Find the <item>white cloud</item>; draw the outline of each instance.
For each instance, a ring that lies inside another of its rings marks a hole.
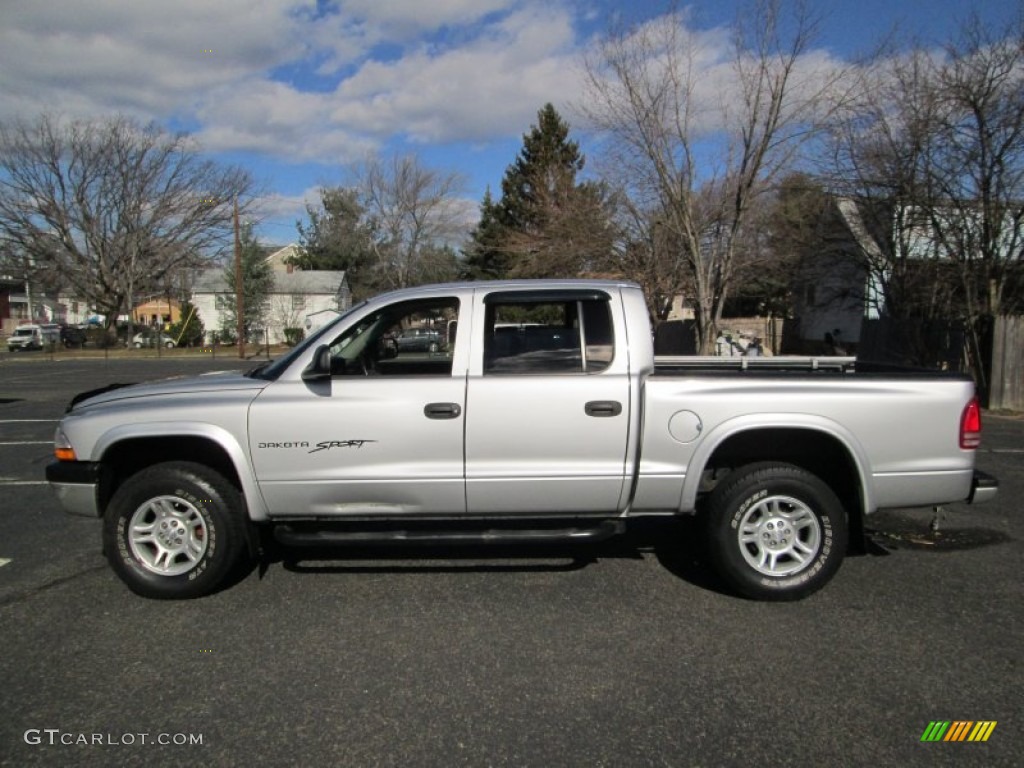
[[[309,39],[323,58],[317,69],[318,74],[329,75],[355,67],[365,59],[374,47],[380,45],[403,48],[408,45],[415,45],[423,37],[443,29],[467,30],[472,28],[488,15],[515,8],[521,0],[435,0],[429,3],[418,0],[347,0],[342,4],[334,3],[306,29]]]
[[[575,50],[574,18],[559,2],[542,4],[529,0],[393,0],[351,0],[317,11],[315,0],[178,0],[173,3],[140,3],[135,0],[46,0],[14,0],[0,29],[0,65],[6,76],[0,91],[0,119],[48,111],[77,116],[118,113],[196,126],[204,147],[215,150],[255,151],[297,161],[347,162],[397,136],[421,142],[482,141],[523,131],[544,101],[557,101],[578,90],[572,62]]]
[[[121,111],[161,118],[171,117],[207,90],[306,56],[300,21],[293,11],[304,4],[289,0],[178,0],[172,3],[141,3],[136,0],[48,0],[44,3],[18,0],[4,9],[4,23],[0,28],[0,68],[5,72],[4,98],[0,100],[0,116],[10,116],[14,109],[26,114],[46,110],[87,113]]]
[[[575,65],[575,43],[571,17],[565,11],[533,8],[519,12],[486,29],[478,39],[457,49],[437,53],[425,46],[395,62],[368,62],[357,73],[340,84],[336,93],[336,106],[330,117],[338,123],[371,133],[402,133],[421,143],[478,140],[521,132],[545,101],[559,101],[579,91],[579,80]]]
[[[296,161],[316,160],[341,164],[357,159],[376,147],[378,142],[342,127],[332,126],[328,121],[331,103],[329,94],[302,92],[287,84],[255,78],[209,92],[196,112],[203,126],[197,135],[204,147],[213,150],[242,150],[255,151]]]
[[[473,24],[492,13],[507,10],[518,5],[517,0],[431,0],[427,2],[420,0],[346,0],[343,11],[370,23],[387,29],[396,34],[435,30],[444,26],[465,26]]]
[[[320,186],[313,186],[307,188],[298,194],[290,195],[275,193],[265,195],[256,201],[256,211],[262,217],[277,219],[291,217],[295,219],[301,218],[305,213],[307,205],[317,205],[320,201]]]
[[[452,144],[463,141],[484,143],[514,137],[525,131],[548,100],[562,109],[584,95],[578,65],[584,14],[592,10],[570,0],[349,0],[325,5],[309,0],[178,0],[172,3],[130,0],[4,0],[4,22],[0,29],[0,119],[49,111],[72,116],[122,113],[193,127],[204,148],[219,151],[255,152],[294,162],[318,162],[341,166],[389,143]],[[683,30],[694,44],[697,94],[710,129],[721,107],[737,96],[725,30]]]
[[[689,14],[685,12],[674,18],[669,14],[649,19],[625,38],[624,47],[632,67],[643,67],[645,78],[658,85],[655,90],[666,89],[658,105],[665,110],[662,120],[673,121],[676,109],[688,120],[685,130],[690,140],[707,140],[714,148],[714,154],[724,160],[721,142],[730,133],[734,133],[750,108],[746,101],[743,79],[738,72],[736,46],[733,32],[729,27],[699,28],[691,23]],[[810,118],[809,108],[817,95],[824,92],[846,66],[823,49],[809,49],[795,63],[786,85],[787,97],[783,109],[785,121]],[[749,77],[757,77],[759,64],[755,53],[747,52],[740,60]],[[610,93],[621,92],[622,83],[609,72],[606,87]],[[769,68],[782,68],[783,62],[781,58],[767,61]],[[603,56],[596,50],[589,55],[592,61],[599,62]],[[588,105],[592,113],[602,109],[599,101]],[[666,97],[672,92],[675,102]],[[675,130],[674,125],[665,125],[670,130]]]

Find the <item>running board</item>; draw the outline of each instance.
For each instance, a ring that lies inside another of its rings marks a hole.
[[[513,544],[552,544],[572,542],[598,542],[622,533],[625,528],[625,520],[615,519],[584,527],[544,528],[433,529],[427,528],[403,530],[395,529],[377,530],[310,527],[297,528],[290,525],[280,525],[274,528],[274,537],[281,543],[288,546],[325,546],[348,545],[371,546],[404,545],[490,545]]]

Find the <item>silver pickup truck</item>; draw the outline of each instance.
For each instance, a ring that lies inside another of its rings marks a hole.
[[[435,542],[552,542],[600,539],[623,531],[633,517],[699,514],[708,561],[737,593],[757,599],[792,600],[821,588],[835,573],[866,516],[878,509],[985,500],[997,493],[997,480],[973,469],[982,423],[971,379],[935,372],[896,373],[866,368],[847,358],[655,358],[645,300],[635,284],[604,281],[522,281],[427,286],[390,293],[360,304],[279,359],[245,373],[217,373],[84,393],[74,399],[55,434],[55,454],[46,475],[67,511],[103,518],[104,549],[113,568],[134,592],[156,598],[190,598],[216,590],[259,552],[265,531],[287,546]]]

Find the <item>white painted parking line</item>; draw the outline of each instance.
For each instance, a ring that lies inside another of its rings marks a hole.
[[[0,424],[13,423],[57,423],[60,419],[9,419],[5,420],[0,420]]]
[[[2,567],[8,564],[13,561],[9,558],[0,558],[0,567]]]
[[[9,478],[0,478],[0,486],[46,485],[49,483],[44,480],[21,480]]]
[[[50,445],[54,442],[51,440],[44,441],[28,441],[6,442],[0,442],[0,446],[17,446],[40,445]]]

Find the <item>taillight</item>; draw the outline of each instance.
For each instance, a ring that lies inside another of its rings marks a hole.
[[[961,449],[975,449],[979,447],[981,440],[981,410],[976,396],[965,407],[961,416],[959,443]]]

